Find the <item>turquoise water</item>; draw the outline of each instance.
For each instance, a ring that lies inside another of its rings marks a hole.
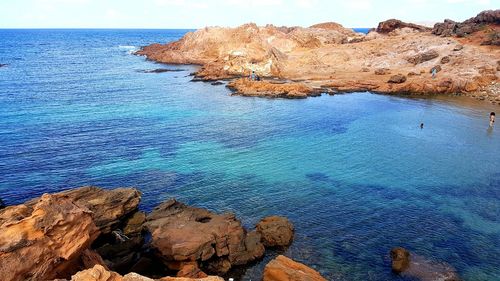
[[[264,99],[232,96],[224,86],[188,82],[194,66],[171,66],[152,63],[130,54],[138,45],[175,40],[187,31],[177,30],[0,30],[0,62],[9,65],[0,69],[0,197],[8,204],[17,204],[43,193],[84,185],[95,185],[107,187],[136,186],[144,193],[141,208],[148,210],[167,198],[175,197],[185,202],[220,212],[233,211],[250,228],[263,216],[277,214],[289,217],[296,226],[295,241],[284,254],[314,267],[330,280],[406,280],[391,273],[388,252],[393,246],[403,246],[429,259],[446,262],[455,267],[465,280],[500,280],[500,128],[487,130],[490,107],[457,104],[444,99],[413,99],[360,93],[312,98],[304,100]],[[243,280],[257,280],[267,259],[248,268]],[[183,69],[177,72],[142,73],[155,68]]]

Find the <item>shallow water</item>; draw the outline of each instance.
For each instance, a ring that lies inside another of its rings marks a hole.
[[[175,197],[185,202],[220,212],[233,211],[250,228],[263,216],[277,214],[289,217],[296,225],[296,238],[286,254],[317,269],[330,280],[404,280],[390,273],[389,249],[394,246],[402,246],[431,259],[448,262],[467,280],[500,280],[500,127],[487,131],[489,108],[483,105],[463,105],[444,99],[414,99],[361,93],[311,98],[304,100],[265,99],[231,96],[224,86],[188,82],[194,66],[167,66],[153,63],[130,54],[138,45],[175,40],[187,31],[181,30],[0,30],[0,63],[8,63],[0,72],[0,197],[8,204],[17,204],[43,193],[84,185],[96,185],[106,187],[137,186],[144,194],[141,208],[148,210],[167,198]],[[243,280],[259,280],[264,261],[248,269]],[[158,68],[184,69],[180,72],[146,73],[140,72]]]

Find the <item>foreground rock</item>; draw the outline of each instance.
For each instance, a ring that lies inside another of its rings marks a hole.
[[[263,244],[267,247],[283,246],[287,246],[291,244],[293,238],[294,232],[294,228],[291,222],[287,218],[276,216],[270,216],[262,219],[256,226],[256,231],[262,236],[262,240]]]
[[[225,214],[219,215],[204,209],[190,207],[171,199],[159,205],[147,217],[147,221],[145,225],[152,235],[152,246],[157,249],[165,264],[174,269],[179,269],[179,262],[188,263],[193,261],[211,264],[213,270],[219,273],[227,272],[231,266],[245,264],[263,256],[265,247],[260,243],[260,237],[257,233],[247,234],[240,222],[233,214]]]
[[[280,255],[279,256],[267,264],[264,271],[263,281],[327,281],[318,272],[310,268],[303,264],[294,261],[284,256]]]
[[[165,277],[160,279],[153,279],[146,277],[140,275],[135,273],[130,273],[123,276],[115,272],[110,271],[99,265],[97,265],[92,268],[76,273],[78,274],[73,275],[70,281],[155,281],[153,280],[162,281],[223,281],[225,280],[219,277],[211,276],[204,278],[199,278],[195,279],[185,278]],[[65,281],[60,279],[56,281]]]
[[[495,103],[500,94],[493,85],[498,83],[499,74],[496,70],[496,63],[500,58],[500,48],[493,46],[480,46],[483,41],[467,38],[445,37],[434,35],[426,28],[393,20],[380,23],[378,31],[373,31],[366,35],[358,34],[333,23],[316,25],[309,28],[280,28],[272,26],[259,27],[251,23],[235,28],[206,28],[186,34],[181,40],[164,45],[157,44],[145,47],[137,53],[159,62],[197,64],[203,65],[195,75],[195,81],[216,81],[220,79],[236,79],[249,76],[253,70],[264,81],[249,81],[235,80],[228,85],[239,95],[270,97],[301,98],[320,95],[321,90],[337,92],[372,91],[380,93],[415,94],[456,94],[472,96]],[[422,73],[422,75],[413,75],[400,83],[389,83],[391,73],[395,74]],[[428,70],[442,62],[442,71],[433,80]],[[487,13],[478,15],[480,21],[491,21]],[[495,33],[499,26],[494,23],[488,25]],[[286,84],[273,83],[274,79],[278,79]],[[458,45],[464,46],[461,50],[454,51]]]
[[[390,253],[392,262],[392,269],[394,272],[410,278],[422,281],[433,281],[437,280],[444,281],[459,281],[461,280],[455,269],[446,263],[436,262],[428,260],[423,257],[413,254],[401,247],[393,248]]]
[[[141,194],[136,188],[118,188],[110,190],[88,186],[57,193],[66,196],[77,204],[92,211],[92,216],[96,225],[103,234],[109,233],[118,226],[127,215],[137,210],[139,204],[141,199]]]
[[[97,237],[99,232],[92,219],[91,211],[73,202],[68,196],[62,194],[46,195],[27,204],[8,207],[0,211],[0,274],[2,281],[29,280],[48,280],[65,275],[65,271],[74,265],[83,253]]]

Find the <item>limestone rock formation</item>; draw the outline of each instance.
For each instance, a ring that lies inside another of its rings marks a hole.
[[[200,68],[195,74],[195,81],[216,81],[220,79],[230,79],[228,86],[238,95],[285,98],[304,98],[318,95],[323,92],[349,92],[370,91],[389,94],[440,94],[467,95],[497,103],[496,98],[500,95],[494,86],[498,83],[499,73],[481,72],[480,69],[497,68],[496,61],[500,60],[500,50],[496,45],[488,46],[481,45],[485,38],[483,33],[481,38],[464,38],[435,36],[424,28],[413,29],[410,27],[392,28],[405,25],[396,21],[381,23],[380,32],[389,31],[390,35],[373,31],[366,35],[358,34],[333,23],[315,25],[308,28],[292,27],[275,27],[271,25],[259,27],[254,24],[249,24],[234,28],[205,28],[185,35],[181,40],[163,45],[155,44],[142,48],[137,54],[144,55],[149,59],[165,63],[174,63],[201,64]],[[425,73],[439,62],[439,57],[449,57],[450,61],[435,80]],[[386,83],[390,78],[390,73],[418,73],[422,74],[408,76],[405,83]],[[482,13],[477,22],[493,22],[495,13]],[[251,81],[239,78],[248,77],[253,70],[261,77],[263,81]],[[488,28],[500,32],[498,25],[491,23]]]
[[[420,32],[430,31],[432,29],[427,27],[415,24],[403,22],[399,20],[395,19],[390,19],[379,23],[376,32],[381,33],[389,33],[397,29],[408,28],[413,29]]]
[[[73,275],[70,281],[155,281],[155,279],[148,278],[135,273],[129,273],[123,276],[115,272],[110,271],[99,265],[97,265],[92,268],[78,272],[77,274]],[[220,277],[213,276],[209,276],[204,278],[186,278],[168,277],[164,277],[160,279],[156,279],[156,281],[224,281],[224,279]],[[55,281],[66,281],[61,279],[60,279]]]
[[[303,264],[294,261],[284,256],[280,255],[279,256],[267,264],[264,271],[263,281],[327,281],[318,272],[310,268]]]
[[[102,233],[109,233],[120,224],[121,220],[129,214],[137,209],[141,199],[141,194],[136,188],[120,188],[108,190],[97,187],[87,186],[58,193],[66,196],[77,204],[87,208],[92,212],[92,216],[96,225]]]
[[[291,244],[293,238],[294,232],[294,228],[291,222],[286,218],[278,216],[270,216],[262,219],[256,226],[256,231],[261,234],[262,238],[261,239],[264,245],[269,247],[280,246],[287,246]]]
[[[453,21],[454,20],[447,19],[442,23],[436,23],[432,31],[433,34],[443,36],[455,36],[462,37],[466,36],[483,29],[485,24],[500,25],[500,10],[488,10],[480,13],[475,17],[473,17],[461,23]]]
[[[231,265],[241,265],[261,257],[264,253],[263,245],[247,233],[233,214],[216,214],[204,209],[190,207],[171,199],[159,205],[147,217],[146,227],[152,234],[152,246],[156,248],[167,265],[173,262],[183,262],[196,261],[201,262],[223,258],[228,260]]]
[[[396,273],[409,277],[413,280],[414,279],[424,281],[433,281],[437,280],[448,281],[459,281],[461,280],[455,269],[449,265],[445,263],[432,261],[411,253],[405,249],[400,247],[396,247],[391,250],[390,254],[392,262],[392,270]]]
[[[45,195],[28,203],[16,206],[10,206],[0,211],[0,274],[2,281],[49,280],[65,274],[65,270],[72,265],[97,237],[99,232],[92,219],[91,211],[73,202],[69,196],[63,194]]]

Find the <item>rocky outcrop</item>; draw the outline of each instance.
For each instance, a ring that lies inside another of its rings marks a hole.
[[[318,94],[313,88],[306,85],[302,83],[278,83],[271,81],[253,81],[248,79],[242,78],[243,79],[238,79],[228,83],[227,87],[231,89],[235,95],[250,96],[265,97],[269,97],[296,98],[294,99],[304,98]]]
[[[430,30],[432,29],[427,27],[415,24],[409,23],[404,22],[396,19],[390,19],[379,23],[376,32],[381,33],[389,33],[397,29],[408,28],[421,32],[431,31]]]
[[[392,268],[393,272],[397,273],[410,278],[422,281],[433,281],[437,280],[448,281],[459,281],[461,280],[454,268],[445,263],[432,261],[411,253],[405,249],[400,247],[392,249],[390,253],[392,264]]]
[[[439,53],[435,50],[430,50],[422,52],[408,58],[407,59],[408,62],[411,63],[415,65],[431,60],[435,59],[435,58],[439,57]]]
[[[141,199],[141,194],[136,188],[119,188],[108,190],[97,187],[88,186],[74,189],[58,193],[67,197],[77,204],[90,210],[92,214],[95,224],[103,234],[109,233],[118,226],[125,217],[137,209]]]
[[[436,23],[432,31],[433,34],[443,36],[455,36],[462,37],[466,36],[483,29],[485,25],[489,24],[500,25],[500,10],[488,10],[480,13],[475,17],[469,19],[461,23],[453,21],[454,20],[447,19],[442,23]]]
[[[405,76],[401,74],[399,74],[391,76],[389,80],[388,79],[388,83],[394,83],[398,84],[406,82],[407,79],[406,76]]]
[[[262,243],[267,247],[284,246],[290,245],[293,239],[294,232],[294,228],[291,222],[286,218],[278,216],[270,216],[262,219],[256,226],[256,230],[261,236]]]
[[[496,63],[500,58],[500,50],[494,46],[480,46],[485,38],[463,38],[435,36],[424,28],[392,20],[381,23],[379,31],[372,31],[367,35],[357,34],[334,23],[319,24],[308,28],[292,27],[288,28],[271,26],[259,27],[254,24],[249,24],[234,28],[205,28],[185,35],[181,40],[164,45],[156,44],[142,48],[138,53],[156,61],[167,63],[176,63],[201,64],[200,68],[195,74],[194,81],[217,81],[221,79],[229,79],[228,85],[236,95],[278,98],[304,98],[318,95],[322,93],[369,91],[387,94],[416,94],[420,95],[435,94],[467,95],[497,103],[496,99],[500,94],[490,86],[498,83],[498,74],[479,72],[483,67],[496,69]],[[421,75],[408,75],[405,83],[387,83],[391,73],[413,73]],[[447,65],[436,79],[430,79],[427,71],[441,61]],[[485,11],[474,22],[492,22],[495,17]],[[248,77],[253,70],[263,81],[252,81],[240,78]],[[386,36],[384,32],[389,32],[391,36]]]
[[[279,256],[267,264],[264,271],[263,281],[326,281],[318,272],[310,268],[303,264],[294,261],[284,256],[280,255]]]
[[[177,262],[213,262],[219,259],[226,259],[231,266],[245,264],[261,257],[264,253],[264,248],[260,241],[260,236],[248,235],[238,219],[232,214],[216,214],[204,209],[190,207],[171,199],[159,205],[147,217],[146,227],[151,233],[152,239],[151,244],[157,251],[167,266]]]
[[[26,280],[49,280],[65,274],[68,267],[72,267],[75,262],[97,237],[100,232],[92,220],[92,213],[86,208],[74,202],[69,196],[63,194],[45,195],[26,204],[8,207],[0,211],[0,275],[3,281]]]
[[[129,273],[123,276],[115,272],[110,271],[99,265],[97,265],[89,269],[81,271],[77,273],[71,277],[70,281],[156,281],[220,281],[224,281],[222,277],[210,276],[203,278],[198,278],[194,279],[188,278],[164,277],[159,279],[153,279],[146,277],[140,275],[136,273]],[[53,281],[67,281],[65,280],[59,279]]]

